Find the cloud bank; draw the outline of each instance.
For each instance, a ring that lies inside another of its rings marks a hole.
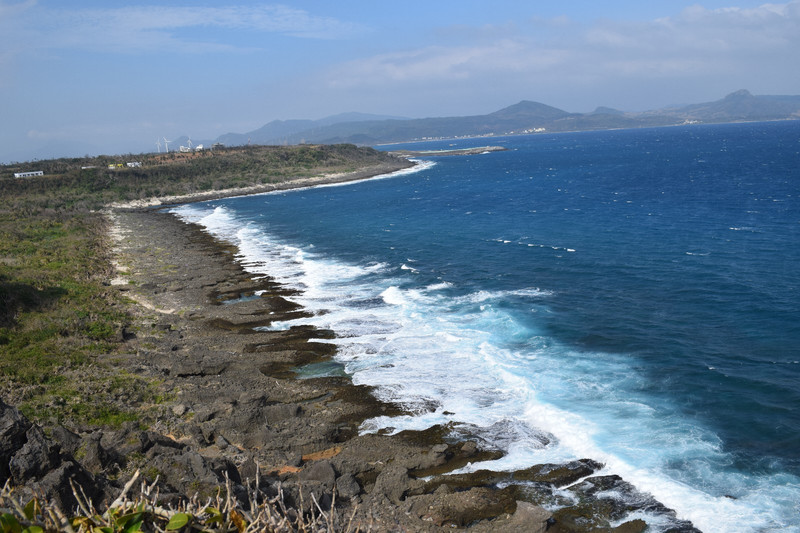
[[[520,98],[526,90],[531,98],[540,93],[543,101],[564,105],[579,90],[586,93],[596,91],[598,104],[608,102],[615,92],[622,93],[638,90],[676,93],[677,98],[690,98],[689,91],[700,86],[708,87],[711,95],[749,86],[757,92],[760,86],[781,85],[788,89],[800,87],[800,71],[797,67],[797,52],[800,48],[800,3],[796,0],[785,4],[766,4],[754,9],[727,8],[711,10],[698,6],[687,8],[676,16],[646,21],[623,21],[599,20],[587,26],[561,18],[552,20],[531,19],[506,28],[503,36],[485,37],[494,33],[483,27],[474,42],[455,46],[433,45],[356,59],[335,66],[326,73],[325,83],[331,90],[384,89],[401,86],[407,91],[426,91],[449,82],[453,91],[470,93],[472,99],[493,93],[516,93]],[[647,106],[648,102],[640,98],[636,105]]]

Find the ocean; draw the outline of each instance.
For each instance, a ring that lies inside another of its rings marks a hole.
[[[380,147],[430,150],[499,144],[509,150],[475,155],[427,157],[414,169],[360,182],[189,204],[173,208],[180,216],[237,245],[245,268],[302,291],[294,299],[315,314],[297,322],[337,331],[338,361],[355,382],[377,385],[381,398],[405,404],[413,415],[367,420],[361,431],[421,429],[450,422],[507,453],[502,459],[465,468],[511,469],[589,457],[606,464],[603,474],[619,474],[707,532],[800,531],[800,120],[450,140]],[[670,527],[662,518],[643,516],[655,532]],[[296,324],[274,323],[276,330]]]

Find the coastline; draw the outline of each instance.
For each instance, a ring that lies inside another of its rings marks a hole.
[[[331,360],[331,345],[309,343],[309,337],[334,336],[335,332],[306,331],[305,348],[299,357],[260,365],[260,372],[284,384],[312,382],[319,388],[319,397],[334,398],[349,414],[346,430],[327,442],[308,438],[304,444],[292,439],[299,433],[296,429],[280,437],[295,460],[283,465],[263,465],[285,483],[310,481],[302,472],[332,467],[337,476],[345,476],[344,483],[357,480],[343,496],[338,489],[341,480],[336,479],[331,490],[349,513],[371,523],[397,523],[398,508],[407,519],[403,527],[417,530],[423,523],[433,521],[436,526],[453,525],[492,530],[520,530],[520,525],[535,522],[548,531],[584,531],[587,512],[595,526],[602,527],[636,509],[619,507],[609,512],[607,504],[593,497],[600,489],[635,494],[636,489],[617,476],[601,476],[602,465],[590,459],[559,465],[537,465],[523,471],[509,472],[478,471],[472,474],[444,475],[469,463],[498,458],[498,450],[483,450],[467,435],[454,440],[449,428],[437,426],[424,431],[408,431],[395,435],[358,435],[358,426],[367,418],[380,414],[392,416],[404,413],[401,407],[382,403],[371,396],[370,387],[355,386],[346,378],[321,378],[302,380],[290,369]],[[552,505],[554,490],[563,486],[579,494],[580,505],[564,507],[554,514],[541,507]],[[676,520],[673,512],[646,495],[641,495],[642,507],[666,514],[682,526],[674,531],[696,531],[689,523]],[[291,294],[283,294],[277,307],[294,317],[304,312],[291,304]],[[261,305],[263,297],[255,300],[247,299],[247,294],[239,292],[231,306]],[[645,525],[640,519],[621,523],[622,531],[642,531]],[[254,334],[251,329],[264,323],[250,321],[233,327],[238,332],[247,331],[249,336]],[[368,472],[346,470],[365,458],[371,459]],[[387,472],[375,467],[375,463],[399,466]],[[277,316],[271,309],[269,321],[286,319],[288,315]],[[296,416],[314,418],[302,406]],[[312,184],[298,184],[295,188],[326,184],[322,179]],[[530,482],[539,485],[538,493],[531,494]],[[469,499],[454,494],[480,492]],[[280,352],[278,346],[271,342],[269,352]],[[413,502],[416,498],[426,502],[426,507]],[[419,512],[423,507],[440,512]],[[337,458],[342,455],[348,456],[346,463]],[[422,484],[419,478],[434,476]],[[412,450],[411,442],[420,446]],[[332,183],[352,180],[326,181]]]
[[[107,497],[102,485],[111,483],[109,474],[116,468],[118,482],[126,479],[133,467],[140,467],[148,482],[159,478],[165,501],[176,502],[195,493],[208,495],[231,479],[234,493],[243,496],[247,483],[257,483],[269,498],[282,494],[286,505],[310,513],[315,499],[325,511],[332,506],[361,530],[440,531],[442,527],[468,527],[474,531],[585,531],[592,528],[605,531],[645,531],[643,520],[624,520],[635,508],[596,495],[609,490],[635,495],[636,489],[617,476],[603,476],[601,465],[587,458],[560,465],[539,465],[513,472],[476,471],[470,474],[445,475],[468,464],[499,457],[499,450],[481,449],[478,439],[464,433],[455,438],[450,427],[435,426],[423,431],[405,431],[394,435],[357,433],[360,424],[371,416],[404,414],[402,407],[378,401],[371,393],[371,387],[355,385],[346,377],[298,378],[295,368],[332,361],[332,345],[313,341],[336,333],[301,327],[283,331],[260,331],[255,328],[306,313],[291,301],[292,293],[265,277],[252,277],[235,260],[236,248],[211,237],[200,226],[184,223],[158,206],[365,179],[384,174],[375,169],[279,184],[160,199],[111,207],[107,214],[113,222],[118,279],[111,283],[135,302],[137,321],[126,333],[127,354],[112,361],[122,371],[159,380],[164,403],[157,406],[158,422],[147,431],[130,424],[97,436],[57,436],[61,448],[75,456],[89,445],[97,462],[77,460],[96,477],[98,502]],[[656,511],[674,517],[674,513],[643,494],[639,510]],[[575,495],[571,505],[554,495],[561,488]],[[696,531],[687,522],[674,531]]]
[[[308,177],[279,182],[251,186],[190,193],[179,195],[156,197],[128,202],[112,204],[107,208],[112,209],[124,209],[153,208],[166,205],[197,202],[226,198],[325,185],[340,184],[366,180],[413,168],[417,163],[411,160],[397,157],[394,164],[384,164],[372,166],[350,172],[345,172]]]
[[[468,155],[476,155],[500,151],[506,151],[509,149],[502,146],[480,146],[482,147],[453,149],[429,150],[400,150],[392,151],[388,152],[399,157],[430,157]]]

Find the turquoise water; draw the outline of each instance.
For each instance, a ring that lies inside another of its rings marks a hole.
[[[317,314],[303,321],[338,331],[339,360],[357,383],[379,384],[382,396],[418,409],[417,416],[370,420],[362,430],[421,428],[444,422],[459,422],[509,454],[487,468],[512,468],[548,461],[592,457],[654,496],[705,531],[800,531],[800,144],[800,122],[776,122],[492,138],[510,150],[471,156],[429,158],[414,171],[353,184],[222,200],[179,207],[175,211],[238,245],[244,265],[303,291],[296,300]],[[484,139],[401,145],[429,149],[487,145]],[[654,530],[670,527],[650,516]]]

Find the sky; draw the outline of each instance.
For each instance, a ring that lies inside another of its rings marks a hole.
[[[0,162],[25,161],[35,158],[156,151],[156,139],[189,136],[193,139],[211,139],[228,132],[246,133],[276,119],[315,119],[350,111],[415,118],[485,114],[527,99],[573,112],[588,112],[601,105],[631,111],[718,100],[734,90],[747,89],[754,94],[800,94],[800,0],[772,3],[744,0],[606,0],[523,1],[519,0],[406,0],[399,2],[357,0],[252,1],[0,0]]]

